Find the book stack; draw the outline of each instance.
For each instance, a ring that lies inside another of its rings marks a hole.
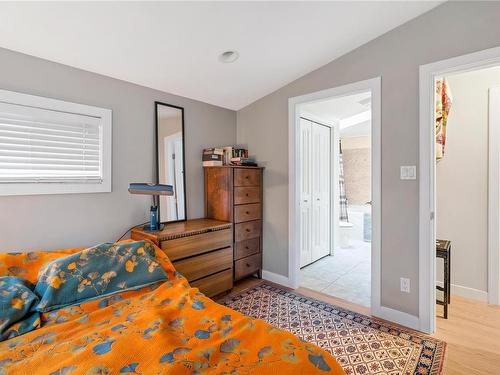
[[[245,157],[235,157],[231,158],[231,165],[244,166],[257,166],[257,164],[253,158]]]
[[[232,157],[235,158],[248,158],[249,152],[248,154],[248,149],[240,148],[233,148],[233,153]]]
[[[233,148],[232,151],[232,156],[230,159],[230,165],[245,166],[257,166],[257,165],[254,159],[249,157],[249,154],[248,149],[240,148]]]
[[[231,159],[233,156],[233,146],[227,146],[223,147],[224,154],[223,155],[223,164],[226,165],[231,165]]]
[[[254,159],[249,157],[248,149],[235,147],[231,146],[226,146],[224,147],[219,147],[204,149],[202,158],[203,166],[221,166],[225,165],[246,166],[257,166],[257,165]]]
[[[204,149],[202,157],[203,166],[221,166],[224,164],[223,161],[224,149],[220,148],[206,148],[208,149]]]

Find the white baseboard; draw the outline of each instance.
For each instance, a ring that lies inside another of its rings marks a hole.
[[[477,300],[483,302],[488,302],[488,292],[480,290],[459,285],[455,284],[451,284],[451,295],[455,295],[466,298]],[[440,281],[436,281],[436,285],[443,287],[443,282]]]
[[[420,325],[420,321],[418,317],[404,312],[383,306],[377,307],[372,306],[371,315],[387,321],[420,331],[421,329]]]
[[[282,285],[287,287],[291,287],[290,281],[288,277],[268,271],[264,270],[262,272],[262,278],[265,280],[271,281],[271,282]]]

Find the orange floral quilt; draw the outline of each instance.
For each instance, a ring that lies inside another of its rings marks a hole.
[[[189,285],[185,278],[178,273],[162,251],[155,247],[158,260],[168,275],[168,280],[137,290],[126,291],[99,299],[59,309],[42,314],[42,327],[20,336],[0,342],[0,374],[49,374],[53,375],[74,374],[300,374],[344,374],[343,370],[332,356],[316,346],[302,341],[290,333],[276,328],[261,320],[255,320],[214,302]],[[32,278],[43,264],[79,250],[73,249],[56,253],[42,252],[12,256],[0,253],[0,276],[16,273],[20,277]]]

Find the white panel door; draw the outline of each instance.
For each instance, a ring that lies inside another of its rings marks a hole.
[[[312,230],[311,236],[312,244],[312,262],[330,254],[330,185],[331,177],[330,162],[331,156],[330,151],[330,128],[316,123],[312,123],[312,143],[311,147],[312,153],[312,224],[311,222]]]
[[[300,119],[300,146],[299,144],[300,176],[299,180],[300,182],[300,268],[312,262],[311,235],[312,223],[311,216],[312,214],[311,207],[311,134],[312,126],[310,121],[302,119]]]

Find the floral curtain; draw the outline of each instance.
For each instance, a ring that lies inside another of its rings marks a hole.
[[[448,117],[452,102],[451,94],[445,78],[436,79],[435,90],[436,88],[435,103],[435,133],[436,145],[435,149],[437,162],[444,157],[446,138],[446,129]]]

